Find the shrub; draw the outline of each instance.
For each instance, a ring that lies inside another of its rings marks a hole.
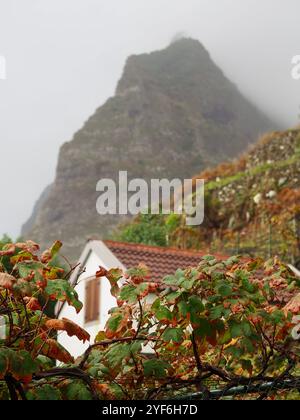
[[[291,332],[296,332],[294,316],[299,314],[300,305],[299,292],[300,283],[289,269],[276,259],[265,262],[261,260],[241,261],[237,257],[221,262],[210,256],[203,258],[197,267],[178,271],[159,282],[151,282],[151,275],[143,265],[124,273],[117,269],[107,271],[101,267],[96,276],[109,278],[112,294],[117,298],[118,306],[112,309],[104,331],[100,331],[95,341],[77,361],[56,340],[57,333],[62,331],[83,341],[90,340],[88,333],[70,320],[50,317],[45,312],[48,301],[65,302],[79,312],[82,307],[76,292],[70,284],[66,271],[53,265],[62,244],[57,241],[52,248],[40,254],[38,245],[29,241],[25,243],[6,244],[0,252],[0,315],[6,322],[6,332],[0,341],[0,399],[58,400],[119,399],[148,399],[175,398],[198,392],[198,398],[216,398],[237,393],[241,399],[246,391],[261,398],[295,398],[299,384],[299,347]],[[294,394],[288,393],[292,387]]]

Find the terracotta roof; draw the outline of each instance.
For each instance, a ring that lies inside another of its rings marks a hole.
[[[160,247],[111,241],[103,241],[106,245],[126,268],[130,268],[138,266],[141,263],[145,264],[150,270],[151,277],[151,281],[158,281],[167,275],[172,274],[179,268],[184,269],[191,267],[196,267],[199,263],[202,257],[209,254],[209,252],[191,251],[183,250],[172,248],[164,248]],[[228,258],[228,256],[214,255],[219,259],[223,260]]]

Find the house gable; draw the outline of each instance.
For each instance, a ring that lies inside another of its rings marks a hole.
[[[88,282],[95,278],[95,274],[101,266],[108,270],[112,268],[118,267],[125,270],[123,265],[106,246],[102,241],[90,241],[87,244],[79,260],[79,264],[72,274],[70,281],[72,285],[74,285],[80,300],[86,308],[87,304],[87,286]],[[86,319],[86,311],[83,309],[78,315],[72,307],[65,305],[59,307],[59,318],[66,318],[71,320],[86,329],[91,337],[91,342],[93,342],[95,337],[100,330],[104,329],[108,316],[109,310],[116,305],[116,300],[111,294],[109,281],[105,278],[99,279],[99,287],[96,292],[100,295],[93,301],[99,302],[99,312],[96,320]],[[61,333],[58,339],[61,344],[76,357],[83,354],[90,343],[83,344],[74,337],[69,337],[66,333]]]
[[[75,288],[84,307],[88,304],[87,282],[95,278],[96,273],[100,266],[108,270],[114,268],[119,268],[125,271],[129,268],[137,266],[139,263],[143,263],[149,268],[150,272],[149,281],[158,282],[167,275],[173,273],[179,268],[184,269],[197,266],[203,256],[208,254],[206,252],[190,251],[159,247],[110,241],[90,240],[87,244],[79,260],[79,264],[72,274],[70,281]],[[116,301],[109,291],[111,287],[108,280],[103,277],[99,280],[99,287],[96,292],[100,294],[95,301],[92,297],[91,302],[99,302],[99,311],[92,311],[88,309],[88,313],[92,318],[86,319],[87,314],[85,309],[78,314],[75,313],[74,309],[65,305],[61,308],[60,318],[64,317],[69,319],[86,329],[90,335],[92,343],[100,330],[103,330],[109,316],[109,310],[116,306]],[[64,333],[59,336],[59,342],[73,354],[77,356],[81,355],[88,346],[88,342],[84,345],[75,338],[70,338]],[[217,255],[216,257],[220,259],[225,259],[228,257]],[[92,312],[97,312],[97,316],[91,316]],[[154,296],[149,296],[150,301]]]

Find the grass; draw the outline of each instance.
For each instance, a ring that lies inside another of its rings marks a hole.
[[[247,171],[243,172],[239,172],[232,176],[224,178],[219,181],[211,181],[206,184],[206,190],[209,191],[222,188],[226,186],[241,180],[250,176],[256,176],[261,174],[271,169],[281,169],[290,166],[299,161],[300,149],[296,149],[295,154],[290,158],[286,160],[277,162],[269,163],[265,163],[257,166]]]

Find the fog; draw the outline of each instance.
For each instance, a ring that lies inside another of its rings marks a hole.
[[[79,129],[87,118],[113,93],[127,56],[163,48],[167,46],[176,33],[182,32],[201,41],[209,51],[215,61],[232,81],[238,85],[241,91],[283,127],[297,125],[300,102],[300,82],[291,78],[291,61],[293,56],[300,54],[300,0],[70,0],[0,0],[0,56],[5,57],[7,80],[0,80],[1,201],[0,212],[0,235],[5,232],[15,236],[19,234],[21,225],[28,217],[40,193],[54,178],[59,146],[72,138],[73,133]]]

